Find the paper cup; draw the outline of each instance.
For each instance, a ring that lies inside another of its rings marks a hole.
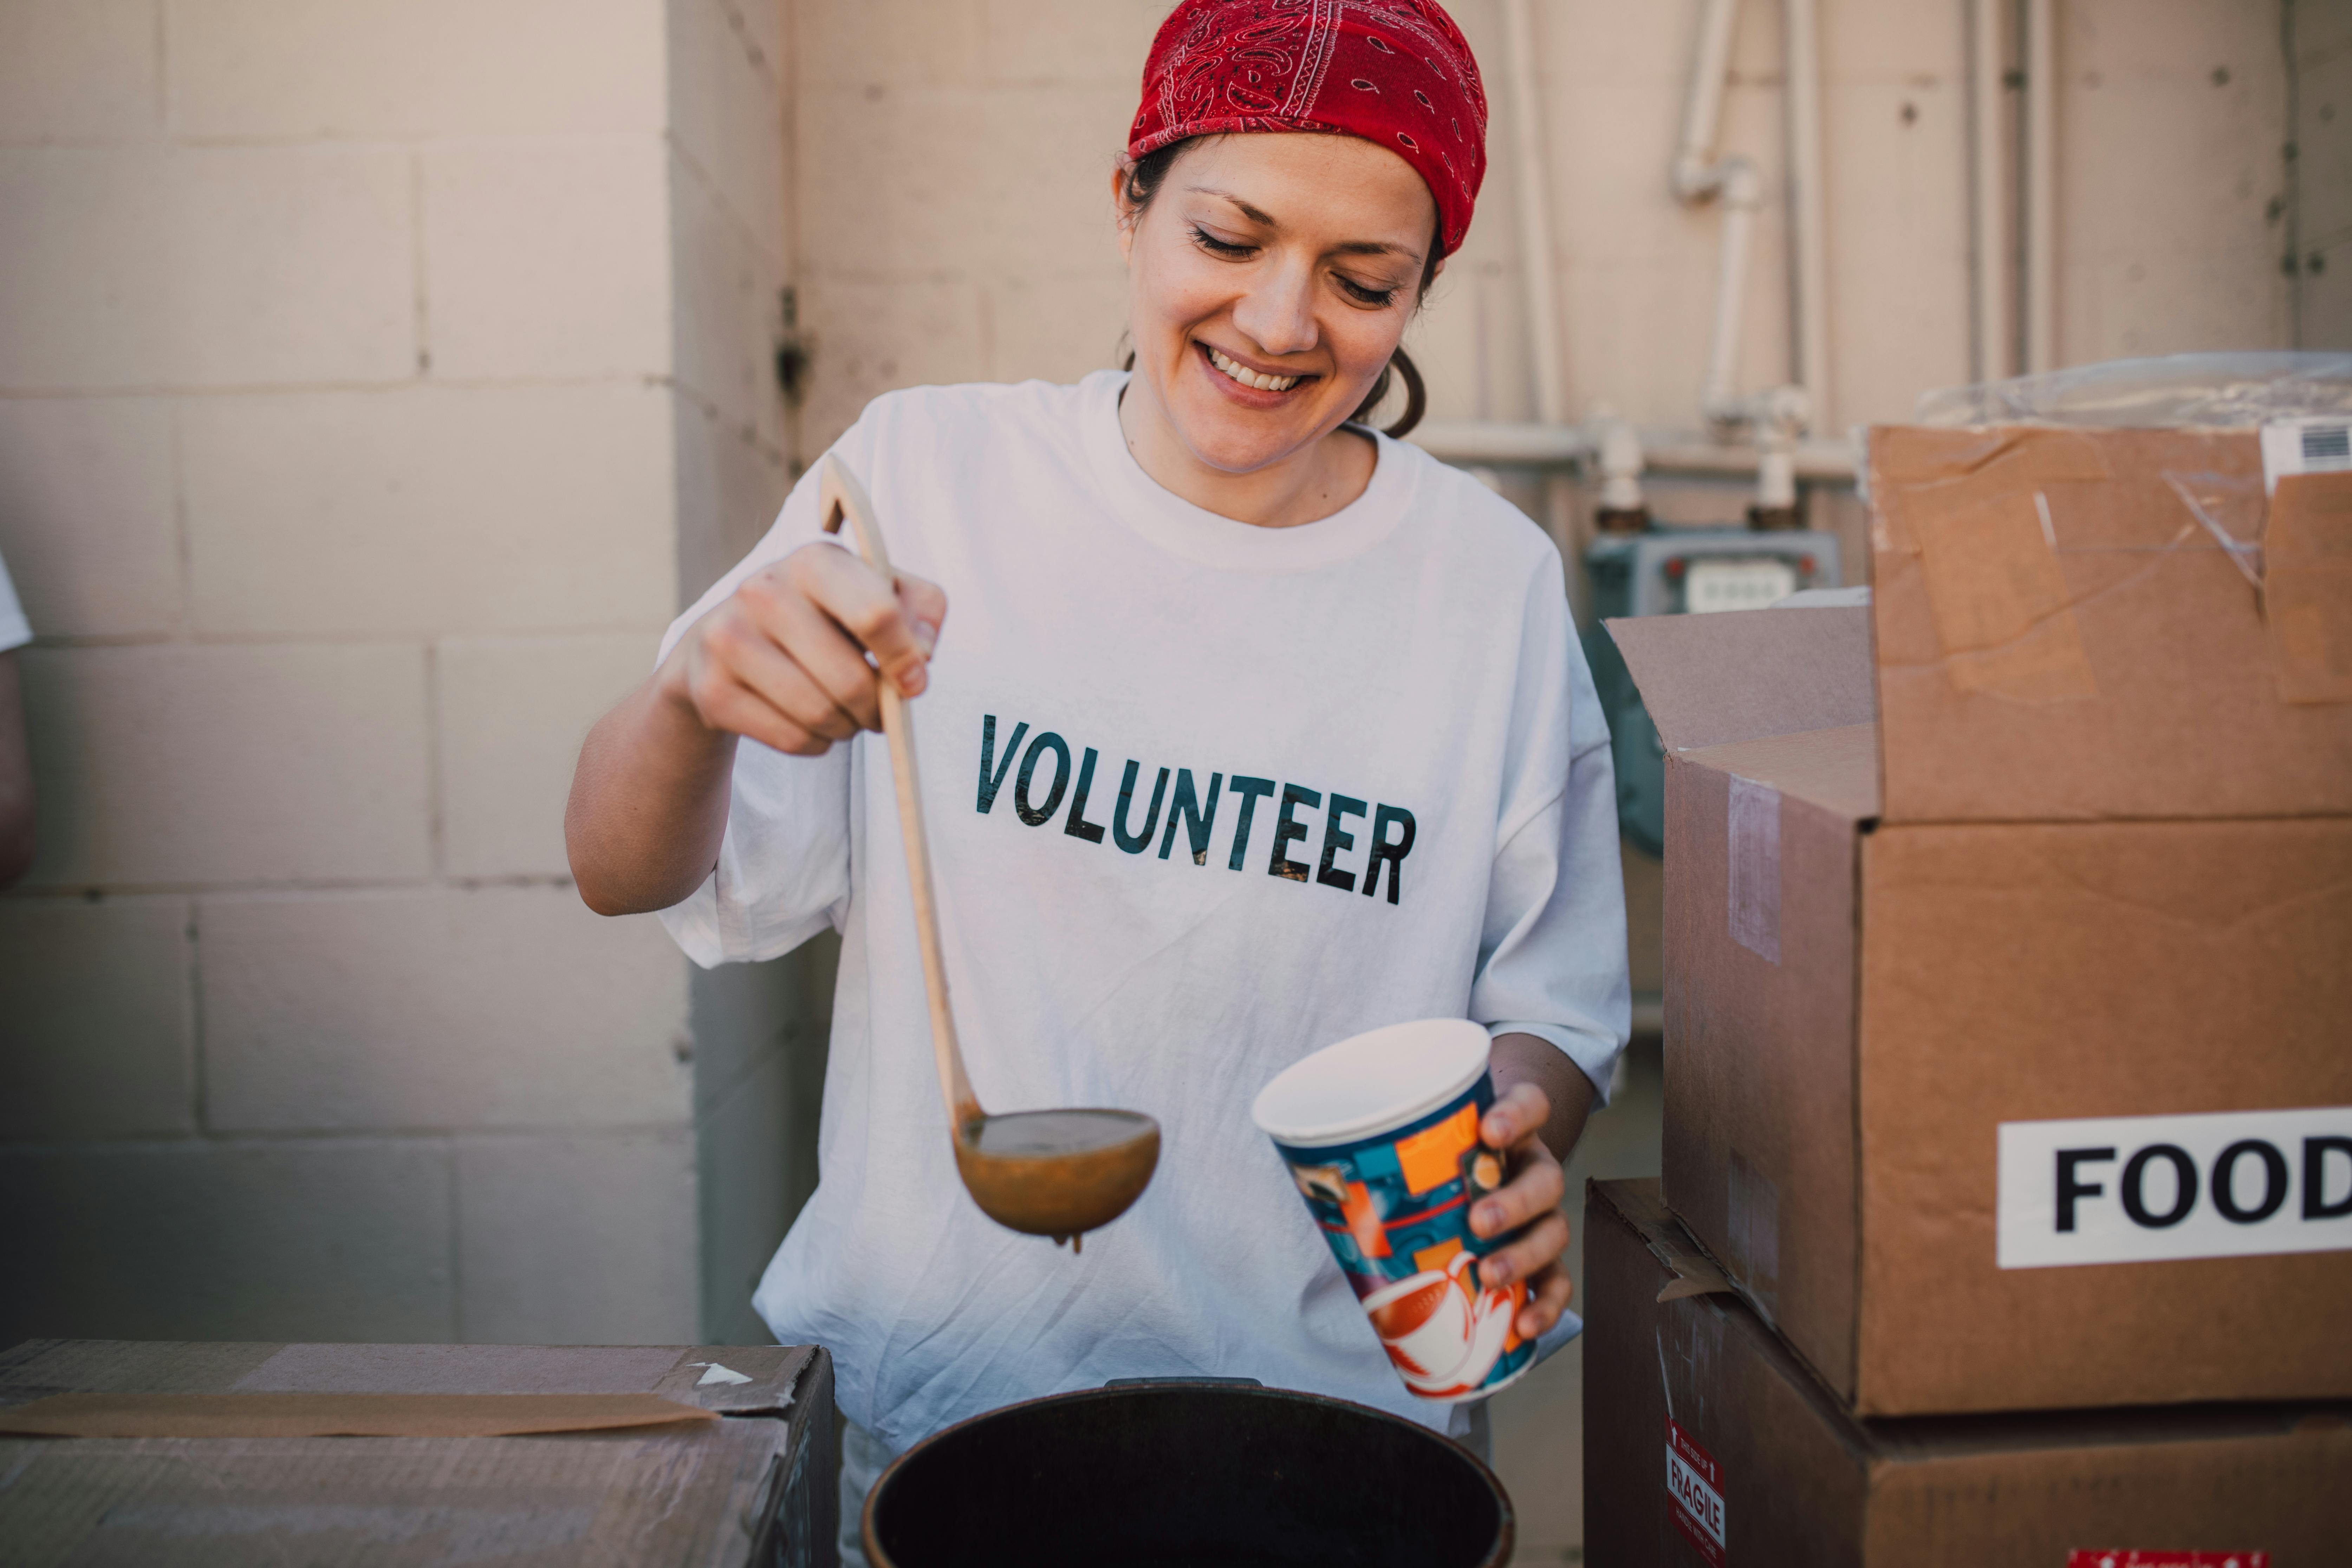
[[[1264,1087],[1252,1108],[1255,1123],[1270,1136],[1400,1378],[1415,1396],[1444,1404],[1484,1398],[1533,1365],[1536,1343],[1518,1335],[1515,1321],[1527,1299],[1524,1280],[1487,1289],[1477,1279],[1477,1259],[1510,1238],[1480,1241],[1467,1226],[1471,1205],[1505,1181],[1500,1157],[1478,1144],[1477,1124],[1493,1101],[1487,1031],[1474,1023],[1454,1018],[1401,1024],[1352,1037],[1296,1062]]]

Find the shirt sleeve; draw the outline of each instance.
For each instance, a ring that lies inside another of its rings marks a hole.
[[[32,642],[33,635],[14,588],[4,560],[0,560],[0,652],[6,652]]]
[[[1496,1036],[1523,1032],[1547,1039],[1575,1062],[1594,1085],[1597,1105],[1606,1105],[1613,1067],[1630,1035],[1631,1002],[1615,788],[1608,731],[1580,643],[1573,635],[1557,556],[1548,550],[1529,588],[1522,635],[1510,749],[1478,967],[1472,989],[1472,1016]]]
[[[713,874],[692,894],[658,916],[680,948],[701,967],[779,957],[845,916],[851,887],[851,803],[855,742],[836,743],[820,757],[793,757],[745,737],[738,742],[728,820]],[[809,467],[791,490],[773,526],[751,552],[669,626],[662,641],[657,664],[696,622],[728,597],[748,576],[808,542],[824,540],[818,515],[819,464]],[[861,473],[874,446],[869,419],[863,418],[832,448]]]

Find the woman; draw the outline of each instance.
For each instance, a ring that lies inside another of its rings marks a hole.
[[[604,913],[656,910],[700,963],[777,956],[830,922],[845,936],[820,1149],[822,1183],[760,1284],[754,1303],[780,1339],[835,1352],[853,1474],[949,1423],[1015,1399],[1135,1374],[1234,1374],[1355,1398],[1442,1427],[1450,1413],[1406,1395],[1248,1110],[1255,1091],[1289,1061],[1359,1030],[1412,1017],[1468,1016],[1490,1027],[1498,1098],[1481,1131],[1516,1173],[1472,1220],[1481,1236],[1527,1228],[1481,1267],[1488,1281],[1530,1280],[1521,1332],[1550,1330],[1569,1299],[1560,1170],[1628,1028],[1623,921],[1607,738],[1566,612],[1559,557],[1538,529],[1474,480],[1352,421],[1376,401],[1408,322],[1466,227],[1483,169],[1484,100],[1467,46],[1437,5],[1317,0],[1185,0],[1159,32],[1115,202],[1130,280],[1131,374],[1101,372],[1078,384],[919,388],[878,397],[833,449],[868,486],[900,574],[889,582],[818,535],[813,470],[764,542],[671,628],[656,674],[596,727],[582,754],[567,828],[582,895]],[[1153,1186],[1078,1256],[995,1227],[960,1192],[936,1087],[887,754],[876,737],[877,679],[915,698],[950,973],[977,1090],[991,1107],[1125,1106],[1155,1115],[1166,1140]]]

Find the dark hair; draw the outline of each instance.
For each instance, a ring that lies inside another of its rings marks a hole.
[[[1392,378],[1401,378],[1405,385],[1407,403],[1402,416],[1383,432],[1392,437],[1402,437],[1419,423],[1426,411],[1426,395],[1423,376],[1401,345],[1376,378],[1366,396],[1347,422],[1364,425],[1391,391]],[[1130,212],[1139,216],[1151,204],[1181,154],[1202,138],[1193,137],[1172,142],[1135,161],[1127,170],[1122,193]],[[1433,241],[1420,282],[1415,309],[1426,299],[1443,258]],[[1126,358],[1126,368],[1132,369],[1134,356],[1131,351]]]

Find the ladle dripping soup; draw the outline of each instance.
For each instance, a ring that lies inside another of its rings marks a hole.
[[[878,681],[883,726],[889,748],[939,1073],[960,1176],[982,1213],[1009,1228],[1078,1245],[1085,1231],[1104,1226],[1126,1211],[1147,1187],[1156,1167],[1160,1142],[1157,1121],[1138,1111],[1095,1108],[1045,1110],[991,1115],[983,1110],[971,1089],[954,1026],[940,938],[909,712],[893,682]],[[860,482],[836,457],[827,454],[820,479],[820,514],[828,533],[848,522],[864,561],[887,578],[894,576],[872,505]]]

